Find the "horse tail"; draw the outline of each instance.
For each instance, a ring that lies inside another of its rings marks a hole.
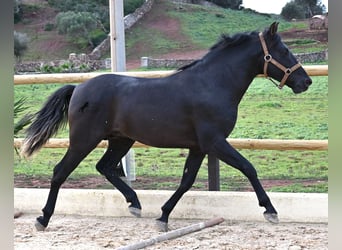
[[[70,100],[75,87],[74,85],[66,85],[53,93],[48,99],[41,109],[34,116],[34,120],[31,124],[26,131],[27,134],[25,139],[21,148],[21,154],[26,157],[30,156],[35,152],[39,150],[50,138],[56,134],[58,130],[66,124],[68,116],[68,109]]]

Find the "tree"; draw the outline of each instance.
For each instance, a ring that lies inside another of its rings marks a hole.
[[[209,2],[213,2],[215,4],[224,8],[227,8],[232,9],[239,10],[242,4],[242,0],[209,0]]]
[[[97,24],[96,19],[92,13],[88,12],[80,12],[68,11],[59,13],[56,17],[57,29],[60,34],[66,34],[73,38],[73,39],[77,41],[77,38],[82,38],[86,40],[90,46],[94,47],[91,37],[90,33],[97,28]]]
[[[72,39],[74,43],[77,43],[84,48],[85,43],[93,48],[102,42],[107,36],[110,30],[109,17],[109,0],[48,0],[49,5],[60,11],[60,12],[56,18],[56,25],[57,29],[60,33],[69,35]],[[134,11],[144,3],[144,0],[124,0],[124,14],[126,15]]]
[[[28,49],[28,45],[29,39],[27,35],[27,34],[19,32],[14,31],[14,56],[16,57],[17,61],[20,61],[23,55],[26,51]]]
[[[326,7],[322,4],[321,0],[295,0],[295,2],[296,2],[304,8],[305,14],[306,17],[309,18],[315,15],[322,14],[325,8]]]
[[[297,4],[293,1],[289,2],[283,7],[280,15],[285,19],[287,20],[296,19],[301,19],[305,18],[303,7]]]
[[[283,8],[281,12],[281,16],[287,20],[296,19],[310,18],[314,15],[321,14],[324,12],[325,8],[326,7],[322,4],[321,0],[294,0],[292,1],[287,3]]]
[[[80,12],[87,12],[91,13],[96,20],[97,24],[104,31],[102,32],[108,33],[110,28],[109,19],[109,0],[48,0],[49,5],[55,8],[61,12],[65,12],[72,11],[77,13]],[[133,12],[144,3],[144,0],[124,0],[124,15],[128,15],[128,14]]]

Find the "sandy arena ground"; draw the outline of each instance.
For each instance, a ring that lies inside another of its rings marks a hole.
[[[14,248],[18,250],[29,249],[41,250],[54,249],[66,250],[69,249],[81,250],[114,249],[119,247],[129,245],[162,234],[155,226],[155,220],[152,218],[135,218],[97,217],[74,216],[68,215],[54,215],[51,219],[49,226],[44,232],[37,232],[34,226],[35,218],[39,215],[25,214],[14,220]],[[157,243],[144,249],[188,249],[226,249],[237,250],[246,249],[250,250],[254,249],[271,250],[301,250],[306,249],[315,250],[328,249],[328,223],[313,224],[291,223],[281,223],[274,225],[267,222],[251,222],[231,221],[226,219],[221,224],[192,233],[186,235],[175,239]],[[169,225],[170,229],[176,229],[201,222],[204,220],[182,220],[170,218]]]

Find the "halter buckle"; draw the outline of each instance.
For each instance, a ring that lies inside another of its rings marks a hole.
[[[272,55],[270,54],[268,54],[264,56],[265,63],[266,62],[271,62],[272,58]]]
[[[288,68],[285,70],[285,74],[291,75],[290,74],[292,73],[292,69]]]

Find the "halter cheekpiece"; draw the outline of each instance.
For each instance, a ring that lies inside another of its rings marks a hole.
[[[296,64],[290,68],[287,68],[285,67],[273,58],[271,54],[269,54],[265,40],[261,31],[259,34],[259,36],[264,53],[264,58],[265,64],[264,62],[264,67],[263,71],[266,78],[270,79],[279,89],[282,89],[287,79],[292,72],[301,67],[301,64],[299,63]],[[277,67],[284,72],[284,75],[279,85],[275,82],[274,82],[272,78],[268,77],[267,70],[268,64],[271,63]]]

